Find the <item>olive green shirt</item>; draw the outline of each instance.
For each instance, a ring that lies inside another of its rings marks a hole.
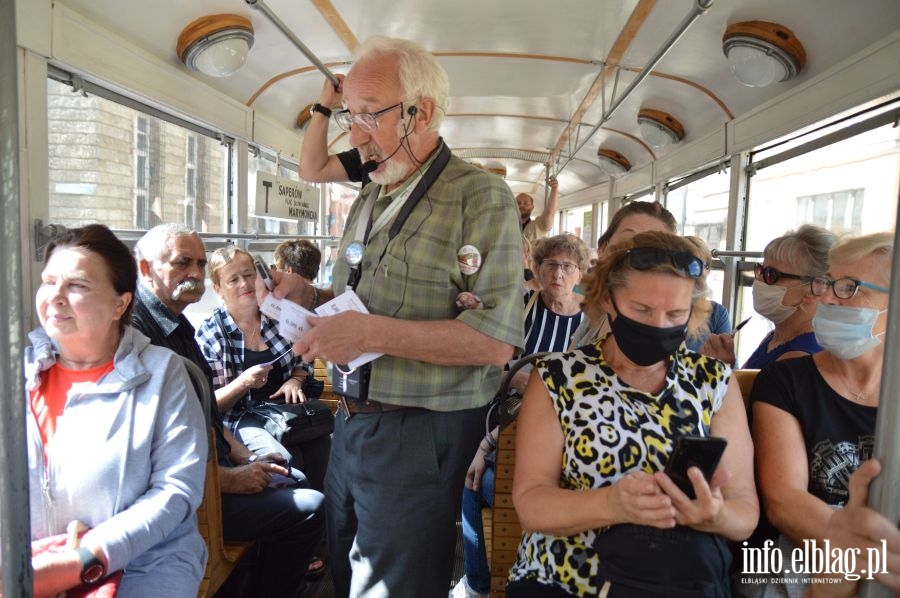
[[[486,173],[451,155],[450,161],[413,210],[396,236],[389,241],[390,224],[374,232],[368,241],[361,264],[361,276],[356,292],[371,313],[404,320],[438,321],[456,319],[489,336],[518,348],[523,346],[521,283],[522,246],[517,207],[509,188],[500,178]],[[500,387],[501,368],[489,365],[448,366],[384,355],[372,362],[369,399],[385,403],[443,411],[461,410],[486,405]],[[333,288],[336,295],[345,290],[350,268],[343,258],[345,247],[355,240],[358,219],[367,196],[374,188],[373,183],[366,186],[351,208],[333,271]],[[480,267],[470,275],[462,272],[458,259],[458,251],[466,245],[475,247],[482,258]],[[466,290],[482,299],[483,309],[460,311],[455,304],[457,295]]]

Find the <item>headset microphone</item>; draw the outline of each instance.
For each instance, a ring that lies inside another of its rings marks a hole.
[[[404,140],[409,136],[409,132],[404,124],[404,133],[397,148],[388,156],[382,160],[378,161],[374,160],[369,160],[363,163],[361,166],[362,171],[367,175],[377,170],[378,166],[393,157],[400,149]],[[414,117],[418,112],[417,108],[414,104],[407,109],[407,114]]]

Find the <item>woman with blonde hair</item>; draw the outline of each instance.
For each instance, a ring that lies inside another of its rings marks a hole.
[[[781,534],[778,547],[786,553],[808,540],[824,541],[824,530],[835,509],[841,508],[848,500],[850,475],[872,455],[881,386],[884,351],[882,337],[886,331],[894,233],[884,232],[844,239],[835,244],[829,254],[830,265],[825,275],[812,277],[808,288],[820,301],[811,325],[823,351],[805,357],[773,362],[763,369],[757,377],[752,391],[753,433],[761,494],[767,517]],[[794,573],[799,582],[782,584],[788,595],[802,595],[805,586],[802,575]]]
[[[729,555],[724,540],[742,540],[750,534],[757,522],[758,508],[752,468],[752,446],[742,400],[728,364],[684,349],[684,336],[702,326],[709,313],[706,282],[707,268],[695,243],[666,232],[646,232],[609,248],[597,263],[586,283],[584,311],[593,319],[609,317],[611,331],[596,342],[565,353],[555,353],[537,363],[527,387],[518,419],[516,468],[513,487],[513,502],[525,531],[509,578],[508,597],[621,595],[718,596],[730,594]],[[716,472],[707,480],[697,467],[687,469],[695,499],[690,498],[663,471],[680,436],[718,436],[728,441]]]

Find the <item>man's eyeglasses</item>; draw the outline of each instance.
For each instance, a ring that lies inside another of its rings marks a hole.
[[[754,267],[755,277],[769,285],[773,285],[781,279],[791,279],[800,280],[805,282],[811,280],[811,277],[782,272],[770,266],[763,266],[758,262]]]
[[[835,296],[841,299],[849,299],[855,296],[860,286],[880,292],[888,293],[889,289],[863,281],[848,277],[832,280],[826,277],[814,277],[811,281],[811,293],[816,296],[821,296],[825,294],[830,286]]]
[[[344,131],[350,132],[353,125],[358,126],[364,133],[371,133],[378,129],[378,118],[383,115],[398,108],[402,109],[403,103],[401,102],[394,105],[373,113],[367,113],[351,114],[349,110],[342,110],[334,113],[333,118],[336,124]]]
[[[570,275],[579,269],[578,265],[570,262],[558,262],[551,260],[545,260],[540,263],[539,268],[542,271],[546,273],[555,273],[557,269],[560,269],[564,275]]]
[[[707,266],[703,260],[691,253],[675,251],[652,247],[640,247],[626,250],[625,257],[633,269],[641,271],[649,270],[661,265],[669,264],[682,274],[691,278],[699,278],[704,272]]]

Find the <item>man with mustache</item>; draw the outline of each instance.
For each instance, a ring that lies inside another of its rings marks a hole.
[[[274,272],[276,297],[286,296],[309,309],[352,287],[370,313],[348,312],[326,317],[309,317],[310,328],[293,347],[307,361],[317,356],[344,365],[366,352],[383,353],[371,363],[368,382],[360,375],[359,388],[367,387],[366,397],[345,397],[336,424],[325,488],[328,542],[337,597],[419,598],[447,595],[450,584],[458,516],[466,468],[484,432],[485,409],[499,386],[502,367],[522,344],[522,243],[515,202],[504,181],[453,156],[437,131],[448,106],[449,79],[434,55],[411,41],[378,37],[363,43],[342,85],[344,110],[333,115],[365,162],[374,161],[371,179],[351,208],[333,272],[333,288],[316,288],[291,274]],[[481,298],[482,308],[459,311],[455,301],[463,291]],[[333,389],[349,394],[338,373]]]
[[[292,488],[268,488],[273,475],[303,477],[296,469],[292,472],[282,465],[281,454],[255,455],[222,424],[222,417],[216,406],[215,398],[211,396],[211,416],[219,460],[218,464],[224,537],[228,541],[258,541],[261,549],[245,580],[231,576],[225,586],[239,593],[240,583],[254,583],[253,592],[261,596],[297,596],[302,592],[307,565],[323,532],[322,494],[305,485]],[[183,313],[187,306],[200,300],[205,290],[206,254],[204,244],[196,232],[181,224],[162,224],[150,230],[137,242],[135,250],[140,278],[134,301],[132,325],[149,337],[152,343],[169,349],[197,364],[206,375],[212,388],[212,372],[195,339],[195,330]]]

